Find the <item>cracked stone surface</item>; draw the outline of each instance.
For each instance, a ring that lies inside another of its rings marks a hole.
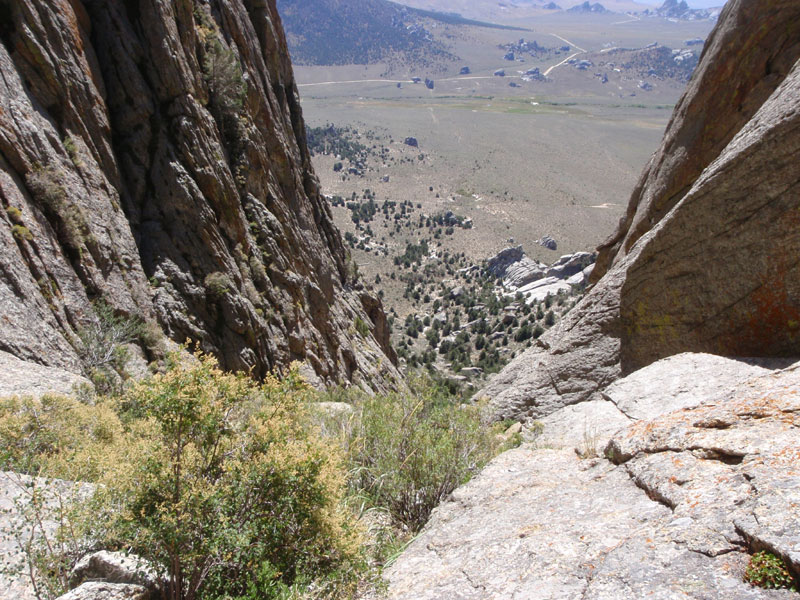
[[[84,386],[92,387],[92,383],[88,379],[66,370],[55,367],[49,367],[20,359],[9,353],[0,350],[0,371],[3,375],[0,379],[0,398],[15,396],[32,396],[37,398],[49,393],[68,395],[74,393],[75,389]]]
[[[87,582],[56,599],[57,600],[148,600],[150,595],[146,588],[136,585],[93,581]]]
[[[622,380],[618,389],[636,394],[635,381],[648,381],[650,385],[638,387],[638,407],[649,419],[617,421],[605,453],[613,458],[580,459],[570,444],[581,440],[563,426],[560,448],[541,448],[548,426],[536,442],[502,454],[439,508],[421,534],[386,572],[389,599],[504,598],[614,600],[639,598],[672,599],[715,599],[798,598],[794,592],[757,589],[741,581],[751,551],[767,548],[798,568],[800,555],[800,364],[772,371],[745,362],[688,354],[660,361]],[[702,365],[716,365],[717,379],[711,370],[690,406],[677,409],[662,402],[664,391],[690,389]],[[583,404],[561,410],[561,417],[612,414],[613,403],[601,400],[582,413]]]
[[[603,398],[611,402],[624,414],[634,420],[649,419],[665,412],[695,406],[711,395],[730,388],[755,375],[768,373],[769,369],[765,366],[759,366],[758,361],[746,361],[699,353],[683,353],[660,361],[647,368],[639,370],[607,387],[602,394]]]

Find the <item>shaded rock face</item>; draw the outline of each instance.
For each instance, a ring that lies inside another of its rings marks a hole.
[[[635,242],[656,224],[686,195],[703,172],[721,153],[733,138],[749,121],[793,68],[800,55],[800,6],[791,0],[728,0],[719,22],[706,42],[701,60],[684,94],[676,107],[661,145],[643,172],[630,200],[626,214],[615,233],[599,249],[598,266],[592,280],[597,281],[616,263],[629,253]]]
[[[565,407],[553,414],[565,426],[558,437],[545,422],[543,434],[532,443],[502,454],[437,509],[425,529],[386,572],[392,600],[436,598],[520,598],[606,600],[627,598],[743,600],[796,598],[796,592],[755,588],[742,580],[749,553],[766,549],[782,557],[796,573],[800,570],[800,529],[797,431],[799,415],[800,371],[797,365],[778,371],[710,355],[683,354],[654,364],[622,380],[613,394],[616,402],[642,418],[626,416],[609,399]],[[614,459],[588,458],[587,446]],[[663,401],[670,395],[678,394],[680,409]],[[573,410],[597,404],[579,416]],[[701,389],[694,389],[699,375],[705,378]]]
[[[349,274],[348,258],[311,168],[297,92],[274,0],[197,1],[171,0],[53,2],[0,0],[0,255],[0,298],[5,312],[0,328],[0,348],[25,360],[80,371],[75,332],[92,317],[91,301],[102,298],[119,313],[155,322],[175,341],[193,340],[218,356],[225,368],[251,370],[258,377],[295,359],[308,363],[323,382],[360,378],[378,386],[394,375],[394,355],[380,302],[363,292]],[[357,317],[372,325],[371,335],[362,338],[353,326]]]
[[[800,150],[800,61],[780,86],[712,164],[703,173],[677,207],[662,220],[627,271],[620,304],[623,340],[621,357],[623,369],[628,372],[681,350],[704,351],[727,355],[754,356],[797,355],[800,351],[800,172],[796,167]]]
[[[757,0],[729,2],[706,47],[697,72],[674,114],[662,144],[643,174],[618,234],[601,251],[591,278],[597,282],[582,302],[530,350],[516,359],[480,393],[492,399],[498,417],[539,418],[565,405],[601,399],[600,392],[615,379],[664,357],[688,351],[734,356],[800,356],[800,172],[796,167],[800,141],[800,55],[798,3]]]

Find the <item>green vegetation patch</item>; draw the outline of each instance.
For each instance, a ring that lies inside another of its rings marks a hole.
[[[345,476],[340,453],[313,435],[304,415],[309,389],[293,368],[281,379],[269,377],[260,385],[244,374],[222,373],[213,358],[199,354],[189,358],[174,354],[166,372],[141,381],[120,397],[100,399],[93,407],[69,398],[47,397],[40,401],[17,399],[0,403],[1,468],[98,483],[94,494],[56,535],[95,540],[103,548],[128,550],[156,564],[167,575],[169,598],[278,598],[296,584],[354,569],[359,555],[360,534],[344,509]],[[79,555],[37,561],[67,571]],[[37,550],[40,556],[48,554],[46,544]],[[66,582],[66,571],[56,578]]]
[[[350,486],[353,495],[363,498],[367,506],[387,510],[393,522],[402,532],[415,533],[426,523],[432,510],[456,488],[466,482],[497,454],[514,443],[501,439],[502,424],[489,425],[486,404],[463,404],[457,401],[447,386],[424,374],[414,374],[409,377],[407,391],[381,396],[370,396],[357,391],[346,393],[337,398],[351,403],[355,409],[355,416],[347,422],[346,444],[351,475]]]
[[[795,578],[789,570],[784,560],[777,556],[767,551],[762,551],[754,554],[751,558],[745,572],[744,579],[752,585],[768,589],[788,589],[792,591],[797,591],[797,582]]]
[[[0,470],[92,483],[83,493],[60,497],[54,512],[42,499],[59,491],[41,479],[20,487],[28,501],[26,519],[37,531],[26,551],[40,598],[53,599],[67,590],[70,570],[85,553],[98,548],[130,552],[148,560],[166,579],[165,598],[195,600],[354,597],[357,588],[377,575],[377,566],[421,528],[436,505],[511,442],[498,437],[499,428],[485,423],[485,405],[461,405],[447,388],[427,377],[411,379],[407,391],[371,397],[357,392],[313,393],[293,365],[281,378],[269,376],[260,384],[245,375],[222,372],[213,357],[183,352],[169,355],[164,371],[131,385],[122,393],[85,401],[61,396],[0,400]],[[353,409],[321,426],[310,418],[310,408],[326,398],[349,402]],[[40,524],[49,519],[61,525],[56,533]]]

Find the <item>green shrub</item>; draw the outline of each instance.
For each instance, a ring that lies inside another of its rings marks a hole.
[[[764,550],[753,555],[746,569],[744,577],[745,581],[749,582],[753,585],[769,589],[787,588],[793,591],[797,591],[797,583],[795,579],[788,569],[786,563],[779,557]]]
[[[66,248],[76,253],[79,258],[83,251],[84,244],[97,244],[89,228],[87,217],[78,205],[68,202],[69,198],[64,182],[64,174],[62,170],[51,166],[43,167],[39,166],[26,175],[26,182],[31,193],[40,203],[51,222],[55,222],[59,235],[59,239]]]
[[[371,331],[369,325],[361,317],[357,315],[354,320],[354,327],[360,336],[364,338],[368,337]]]
[[[237,57],[233,50],[225,47],[219,39],[215,38],[207,45],[203,69],[203,73],[211,92],[213,105],[226,115],[235,115],[242,109],[246,88],[241,66]]]
[[[165,354],[166,346],[166,337],[160,325],[154,320],[143,322],[138,329],[139,340],[144,347],[153,355],[160,358]]]
[[[80,156],[75,140],[70,136],[68,135],[63,138],[63,145],[71,160],[74,166],[79,168],[83,166],[83,163]]]
[[[224,374],[210,357],[198,355],[191,364],[173,362],[171,370],[136,385],[127,395],[128,413],[136,417],[134,432],[144,441],[143,451],[125,477],[115,476],[107,485],[126,507],[116,523],[122,541],[132,546],[134,551],[168,568],[172,597],[239,597],[256,584],[265,595],[272,585],[272,578],[254,582],[252,568],[258,573],[280,573],[280,580],[289,585],[299,577],[331,569],[355,555],[357,535],[347,527],[341,505],[345,481],[335,452],[308,434],[301,408],[308,391],[294,368],[281,381],[270,377],[260,387],[244,374]]]
[[[122,425],[114,410],[106,402],[90,406],[72,398],[54,395],[46,395],[40,399],[26,398],[13,398],[0,401],[0,470],[32,474],[42,473],[48,476],[71,480],[96,480],[108,465],[105,459],[113,454],[110,449],[122,443],[125,438]]]
[[[167,597],[174,599],[201,599],[285,598],[313,580],[317,590],[334,587],[338,598],[350,593],[359,565],[360,534],[344,511],[345,472],[338,452],[311,434],[302,410],[309,392],[294,366],[281,381],[269,376],[261,386],[244,374],[224,374],[212,358],[198,354],[192,359],[172,354],[166,372],[138,383],[123,396],[89,405],[65,398],[0,401],[0,467],[98,483],[94,496],[64,528],[107,549],[127,549],[155,563],[168,577]],[[41,563],[66,572],[80,556],[53,556]]]
[[[67,205],[62,210],[59,216],[61,217],[63,225],[63,239],[66,246],[81,254],[83,245],[89,243],[96,243],[91,233],[86,216],[79,206],[75,205]]]
[[[12,226],[12,234],[15,239],[29,241],[33,240],[33,236],[29,229],[22,225],[16,224]]]
[[[63,397],[0,401],[0,468],[97,483],[95,495],[63,524],[74,542],[36,562],[55,581],[65,581],[83,540],[110,549],[125,549],[154,562],[169,578],[169,599],[231,600],[289,598],[313,592],[314,597],[350,597],[358,580],[364,578],[364,551],[382,560],[426,522],[432,509],[501,450],[519,441],[498,436],[503,425],[488,426],[482,418],[486,406],[458,404],[451,390],[425,376],[411,377],[409,390],[378,397],[341,389],[326,399],[350,402],[354,408],[315,424],[305,417],[305,408],[314,397],[293,366],[282,380],[270,376],[260,385],[243,374],[224,374],[213,359],[197,353],[194,358],[169,354],[166,372],[137,383],[115,399],[98,398],[93,405]],[[350,511],[391,517],[367,519],[370,534],[366,545]],[[317,438],[316,427],[322,427],[327,439]]]
[[[415,532],[424,525],[433,509],[457,487],[467,481],[504,447],[498,436],[500,426],[490,426],[481,420],[485,405],[458,404],[446,388],[421,375],[411,377],[409,392],[394,393],[384,397],[360,397],[355,399],[357,414],[348,448],[353,476],[350,483],[356,493],[365,495],[374,507],[387,507],[396,525]]]
[[[235,162],[241,158],[247,136],[247,131],[240,119],[247,91],[242,68],[236,53],[230,48],[225,46],[217,35],[207,37],[203,67],[203,75],[209,89],[212,111]],[[245,178],[245,164],[237,164],[237,175]]]
[[[62,178],[60,170],[52,166],[44,167],[39,166],[30,171],[26,176],[26,183],[31,192],[44,206],[48,210],[53,213],[58,214],[62,209],[67,199],[67,193],[61,180]]]
[[[208,293],[213,297],[221,297],[233,290],[235,287],[233,282],[229,276],[221,272],[214,272],[207,275],[204,280],[204,285]]]
[[[20,225],[23,223],[22,213],[20,209],[16,207],[12,206],[8,206],[6,209],[6,213],[10,220],[14,223]]]
[[[102,394],[119,392],[119,379],[127,377],[125,369],[130,357],[126,345],[139,339],[143,329],[142,321],[138,318],[115,314],[115,309],[100,299],[93,306],[93,315],[78,328],[78,351],[85,375],[94,382],[98,392]]]

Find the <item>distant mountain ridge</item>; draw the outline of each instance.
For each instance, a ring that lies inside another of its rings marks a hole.
[[[719,15],[720,9],[691,9],[685,0],[665,0],[663,4],[658,8],[654,10],[649,9],[645,10],[643,14],[653,16],[657,16],[665,18],[685,20],[693,20],[716,19]]]
[[[440,60],[455,59],[442,44],[434,40],[430,34],[420,22],[422,17],[411,9],[387,0],[278,0],[277,5],[286,33],[292,60],[295,64],[306,65],[372,64],[402,53],[414,62],[427,64]]]
[[[605,8],[602,4],[598,3],[591,4],[588,0],[581,4],[574,6],[566,11],[572,13],[589,13],[602,14],[606,13],[611,12]]]

